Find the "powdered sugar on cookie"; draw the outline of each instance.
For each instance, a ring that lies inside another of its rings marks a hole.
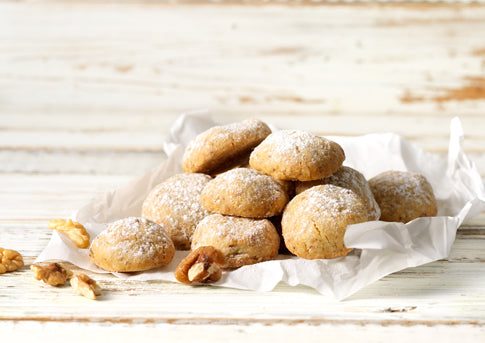
[[[325,258],[332,258],[346,255],[350,250],[345,247],[343,239],[347,225],[368,221],[367,210],[360,198],[351,190],[332,185],[319,185],[311,188],[297,195],[287,206],[283,214],[282,223],[282,229],[286,247],[293,253],[300,257],[308,259]]]
[[[432,187],[423,175],[408,172],[398,171],[388,171],[380,174],[369,180],[370,187],[381,210],[381,220],[386,221],[393,221],[408,222],[419,217],[434,216],[438,213],[437,204]]]
[[[221,252],[226,262],[225,267],[232,268],[264,261],[272,258],[277,255],[279,246],[279,237],[273,225],[267,219],[255,219],[226,216],[218,214],[214,214],[207,217],[199,223],[193,237],[192,246],[192,251],[201,246],[212,246]]]
[[[221,174],[207,184],[201,195],[201,202],[205,208],[213,212],[222,214],[253,218],[266,218],[280,214],[288,201],[288,196],[282,185],[270,177],[252,169],[246,168],[236,168]]]
[[[308,181],[321,179],[332,175],[342,164],[345,158],[344,150],[337,143],[305,131],[287,130],[283,130],[271,134],[251,153],[250,164],[252,168],[279,179],[286,180],[291,180]]]
[[[330,184],[352,190],[359,196],[368,210],[369,220],[378,220],[380,216],[380,209],[369,186],[369,185],[363,174],[352,168],[346,166],[342,166],[332,176],[320,180],[305,182],[299,182],[296,186],[296,194],[300,193],[316,185]]]
[[[212,174],[230,169],[232,166],[230,162],[243,160],[246,155],[248,157],[252,149],[271,133],[270,128],[263,122],[257,119],[249,119],[244,121],[221,126],[214,127],[198,135],[187,147],[183,157],[183,172],[198,173],[196,172]]]
[[[110,271],[125,272],[147,270],[168,264],[172,260],[175,250],[173,243],[161,226],[153,222],[143,218],[133,217],[128,217],[114,222],[108,225],[107,229],[100,233],[95,239],[91,245],[89,255],[95,264],[104,269]]]
[[[164,224],[167,228],[167,232],[173,241],[177,249],[185,250],[190,248],[190,241],[194,230],[198,222],[211,213],[204,208],[200,202],[200,196],[204,188],[212,178],[208,175],[197,173],[191,174],[178,174],[166,180],[154,188],[147,197],[142,206],[142,216],[160,224]]]

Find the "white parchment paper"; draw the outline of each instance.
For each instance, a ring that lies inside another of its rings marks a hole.
[[[357,137],[327,137],[338,142],[345,149],[346,157],[344,164],[361,171],[368,179],[385,170],[399,170],[416,172],[425,175],[433,187],[439,208],[438,217],[419,218],[406,224],[375,221],[348,226],[345,236],[345,245],[356,249],[347,256],[329,260],[307,260],[287,255],[279,255],[277,259],[244,267],[226,273],[215,285],[220,286],[261,291],[271,291],[280,281],[292,285],[304,284],[324,294],[342,300],[365,286],[391,273],[447,257],[455,238],[457,228],[466,220],[485,210],[485,191],[478,170],[462,151],[463,133],[459,118],[454,118],[450,124],[451,131],[448,157],[447,161],[425,151],[395,134],[373,134]],[[92,239],[104,229],[107,223],[130,216],[139,216],[143,201],[152,188],[167,178],[182,171],[181,160],[186,145],[198,134],[215,125],[206,111],[182,115],[172,126],[169,140],[164,147],[168,157],[158,167],[135,179],[117,190],[106,193],[77,210],[71,218],[85,225]],[[106,273],[91,262],[88,256],[88,249],[79,249],[62,233],[54,231],[51,240],[36,261],[61,260],[70,262],[82,268],[99,273]],[[173,272],[180,261],[189,252],[177,251],[173,261],[167,266],[146,272],[134,273],[115,273],[119,278],[144,280],[163,280],[176,282]]]

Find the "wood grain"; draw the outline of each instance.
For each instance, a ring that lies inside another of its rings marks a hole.
[[[314,128],[315,132],[325,135],[358,135],[375,132],[396,132],[430,150],[442,153],[447,150],[450,118],[457,115],[461,117],[466,135],[464,149],[471,154],[485,176],[485,145],[482,85],[485,61],[482,51],[485,45],[481,37],[469,33],[485,31],[485,6],[437,6],[424,11],[418,6],[252,6],[238,5],[210,6],[204,5],[174,6],[161,3],[144,4],[68,3],[60,1],[46,4],[30,3],[0,3],[0,172],[20,172],[25,158],[32,160],[25,171],[32,173],[75,172],[74,163],[57,164],[59,160],[80,160],[77,167],[81,173],[136,173],[134,167],[114,166],[110,171],[101,160],[121,160],[120,155],[126,151],[142,169],[155,165],[169,126],[181,112],[207,107],[218,122],[225,123],[255,115],[282,128]]]

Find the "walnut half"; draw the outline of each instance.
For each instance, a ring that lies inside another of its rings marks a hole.
[[[0,274],[2,274],[6,272],[11,272],[16,270],[24,265],[23,259],[20,253],[14,250],[9,249],[5,249],[0,247]]]
[[[71,285],[77,293],[92,300],[95,300],[97,296],[101,295],[101,289],[97,283],[87,275],[82,273],[79,273],[72,277],[70,281]]]
[[[90,241],[90,237],[88,233],[83,225],[70,219],[64,220],[66,219],[56,219],[49,221],[48,225],[49,229],[61,231],[67,234],[68,237],[75,243],[77,247],[84,249],[89,247]]]
[[[191,252],[186,258],[184,258],[176,269],[175,274],[176,279],[184,284],[199,283],[207,283],[219,281],[223,273],[220,266],[223,264],[223,259],[218,250],[211,246],[202,246]]]
[[[58,263],[52,263],[47,266],[35,265],[36,264],[31,265],[31,269],[34,273],[34,278],[37,280],[41,280],[46,283],[52,286],[58,286],[62,285],[72,276],[72,272],[62,264]]]

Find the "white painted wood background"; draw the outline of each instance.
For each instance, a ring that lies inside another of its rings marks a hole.
[[[0,246],[20,250],[29,265],[49,241],[48,219],[65,217],[99,193],[118,186],[161,162],[163,143],[172,122],[184,111],[207,107],[219,122],[225,123],[255,116],[284,128],[306,129],[325,135],[357,135],[374,132],[397,132],[428,150],[446,156],[450,118],[460,115],[466,135],[464,149],[485,176],[485,6],[400,4],[316,5],[311,3],[193,4],[147,2],[0,2]],[[135,339],[193,341],[246,341],[250,339],[288,341],[356,340],[405,342],[414,341],[482,342],[485,338],[485,215],[480,215],[462,227],[448,259],[395,273],[369,286],[342,303],[326,298],[307,288],[282,285],[270,293],[247,292],[221,288],[195,287],[159,282],[123,282],[108,275],[93,275],[106,290],[102,300],[95,302],[73,295],[69,287],[55,289],[34,280],[28,267],[0,276],[0,330],[3,337],[30,338],[35,335],[37,341],[83,341],[95,339],[126,341]]]

